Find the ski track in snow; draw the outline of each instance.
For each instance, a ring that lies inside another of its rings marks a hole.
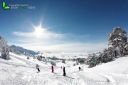
[[[24,59],[20,57],[14,56],[16,55],[11,55],[11,58],[12,56],[14,60],[20,60],[16,63],[17,62],[8,61],[0,59],[0,74],[3,76],[0,76],[0,85],[128,85],[128,74],[119,73],[105,72],[95,70],[91,70],[88,68],[87,68],[82,71],[78,71],[78,67],[77,66],[71,67],[66,67],[66,72],[67,76],[63,76],[62,69],[59,67],[54,67],[55,69],[55,73],[51,73],[51,69],[50,65],[46,65],[44,64],[41,66],[40,64],[40,68],[41,72],[37,73],[37,69],[35,69],[35,66],[36,62],[33,62],[26,59]],[[84,67],[85,66],[81,67],[84,68]]]
[[[110,76],[106,74],[101,73],[102,77],[103,75],[107,80],[109,82],[113,85],[116,85],[116,81]]]
[[[103,75],[110,80],[113,84],[114,85],[128,85],[128,74],[124,74],[112,73],[104,73]],[[119,82],[122,81],[123,80],[123,82]]]

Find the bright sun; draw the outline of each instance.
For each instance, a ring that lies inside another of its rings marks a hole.
[[[41,27],[41,25],[37,26],[34,26],[35,30],[34,33],[37,38],[41,38],[42,37],[46,30]]]

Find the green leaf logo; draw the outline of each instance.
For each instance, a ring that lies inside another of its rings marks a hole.
[[[2,2],[2,8],[5,10],[9,10],[10,8],[11,7],[7,6],[5,2]]]

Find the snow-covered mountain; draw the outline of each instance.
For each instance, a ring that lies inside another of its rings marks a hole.
[[[128,66],[127,68],[128,61],[128,57],[123,57],[119,58],[112,62],[107,63],[103,63],[93,68],[88,68],[88,66],[86,65],[80,65],[74,66],[73,65],[74,62],[72,61],[66,61],[65,64],[61,62],[56,62],[56,66],[54,66],[54,73],[51,72],[51,64],[49,63],[41,62],[36,59],[33,59],[32,57],[29,59],[27,59],[27,56],[23,55],[19,55],[12,53],[10,53],[10,55],[11,59],[9,60],[0,59],[0,75],[1,73],[0,80],[0,85],[128,85]],[[65,66],[66,70],[66,75],[68,76],[63,76],[63,71],[61,68],[61,66]],[[38,64],[41,71],[38,73],[37,74],[36,64]],[[83,69],[80,72],[78,69],[79,66]]]
[[[31,55],[31,56],[34,55],[39,54],[36,52],[31,50],[25,49],[25,48],[13,45],[10,46],[10,51],[16,53],[16,54],[20,54]]]

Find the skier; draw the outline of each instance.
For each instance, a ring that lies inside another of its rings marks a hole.
[[[79,67],[79,72],[81,69],[81,67]]]
[[[63,66],[63,76],[66,76],[65,66],[64,68]]]
[[[52,73],[54,73],[54,67],[52,66],[51,65]]]
[[[36,68],[38,71],[39,73],[40,71],[39,66],[40,65],[36,64]]]
[[[26,58],[29,59],[29,57]]]

